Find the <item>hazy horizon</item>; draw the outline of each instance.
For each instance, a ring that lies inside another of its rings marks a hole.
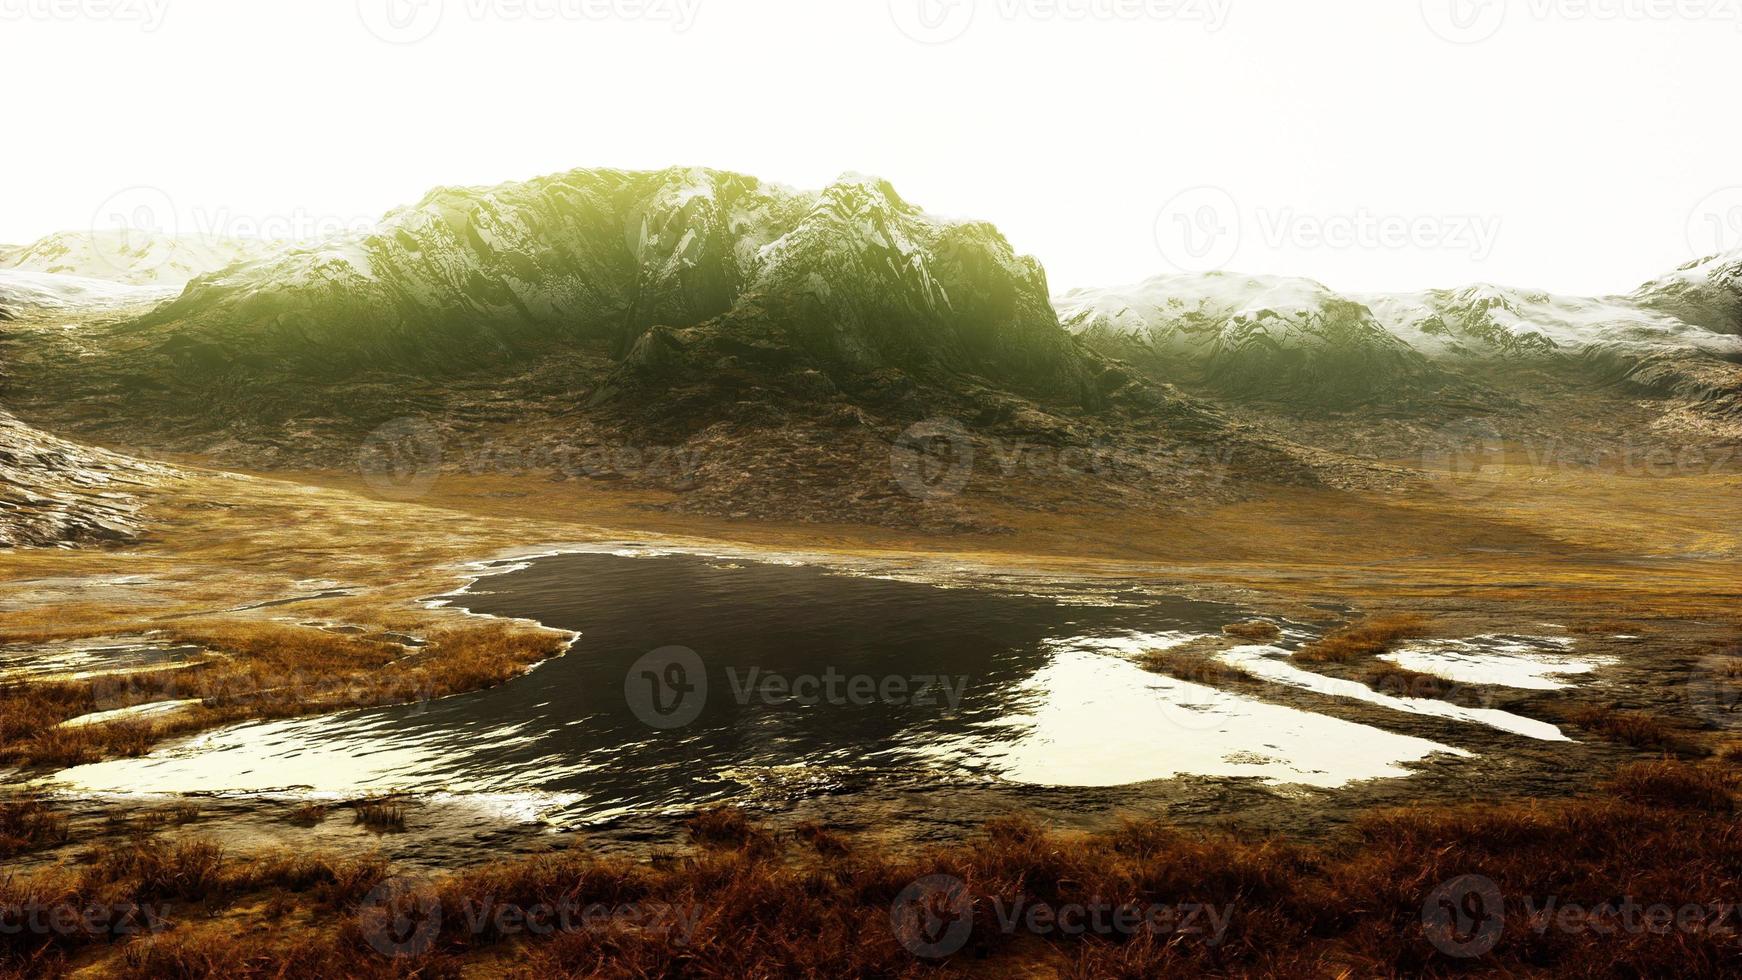
[[[0,52],[14,86],[52,79],[51,98],[14,100],[15,133],[56,133],[54,145],[8,159],[13,195],[0,217],[0,241],[15,245],[100,223],[114,201],[148,195],[174,211],[164,230],[289,239],[370,221],[440,185],[487,185],[585,166],[711,166],[813,190],[850,171],[888,178],[908,199],[936,214],[989,221],[1046,267],[1055,294],[1201,268],[1309,278],[1345,292],[1405,291],[1485,281],[1579,296],[1622,292],[1698,257],[1742,246],[1742,182],[1733,171],[1742,136],[1724,123],[1728,57],[1738,33],[1720,6],[1569,2],[1353,4],[1328,12],[1267,0],[907,0],[835,6],[702,0],[366,0],[313,11],[273,2],[237,7],[210,0],[4,0]],[[104,79],[140,78],[149,108]]]

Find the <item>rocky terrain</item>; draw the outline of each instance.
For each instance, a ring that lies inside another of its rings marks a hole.
[[[0,549],[80,543],[110,543],[132,539],[141,525],[138,501],[131,491],[166,471],[162,468],[55,438],[23,424],[5,412],[0,412]]]
[[[987,498],[1042,512],[1060,505],[1173,510],[1296,486],[1397,488],[1415,481],[1397,462],[1464,453],[1469,442],[1544,445],[1582,463],[1597,463],[1623,441],[1679,450],[1742,441],[1742,257],[1698,262],[1624,296],[1579,299],[1485,285],[1404,295],[1344,295],[1306,280],[1212,272],[1050,297],[1045,272],[988,224],[935,219],[878,179],[850,175],[819,191],[801,191],[711,169],[580,170],[492,187],[438,189],[367,230],[300,247],[165,239],[127,243],[140,270],[80,279],[119,252],[99,236],[59,236],[0,254],[0,306],[8,377],[0,403],[53,431],[135,451],[199,453],[220,466],[359,471],[387,490],[413,492],[430,474],[457,470],[620,482],[679,494],[670,507],[726,516],[990,529],[972,502]]]
[[[1326,479],[1285,442],[1258,434],[1090,349],[1060,327],[1043,270],[988,225],[933,219],[881,181],[851,175],[818,192],[800,192],[731,173],[682,169],[657,172],[577,171],[492,188],[443,188],[387,216],[376,229],[240,264],[194,279],[179,296],[141,316],[98,318],[75,332],[22,320],[8,335],[17,378],[4,396],[39,416],[113,444],[204,453],[235,466],[356,467],[359,453],[412,454],[415,465],[470,468],[511,466],[684,490],[683,507],[714,513],[975,526],[930,491],[967,454],[982,460],[972,477],[1011,499],[1026,499],[1025,482],[1057,487],[1058,466],[1008,466],[1014,456],[1085,452],[1081,492],[1128,504],[1165,506],[1244,493],[1241,472],[1287,483]],[[917,460],[918,484],[900,474],[904,448]],[[589,461],[678,459],[682,466]]]

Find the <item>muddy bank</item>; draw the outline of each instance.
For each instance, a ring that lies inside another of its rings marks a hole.
[[[1369,730],[1375,738],[1416,739],[1449,749],[1400,763],[1406,775],[1314,787],[1301,780],[1190,774],[1111,785],[1058,786],[1012,781],[1007,775],[934,766],[919,768],[778,764],[708,768],[706,779],[728,790],[675,796],[656,806],[576,809],[571,786],[507,785],[463,791],[423,788],[396,797],[406,805],[405,829],[382,833],[357,823],[349,803],[376,793],[294,790],[266,794],[211,792],[186,795],[200,815],[171,832],[212,836],[237,848],[376,849],[406,867],[441,870],[584,840],[598,850],[644,855],[682,840],[681,818],[692,804],[727,799],[788,828],[813,820],[901,848],[957,839],[994,817],[1025,812],[1061,827],[1102,830],[1129,816],[1164,816],[1183,824],[1229,824],[1301,838],[1319,837],[1372,807],[1570,796],[1623,763],[1651,754],[1593,738],[1562,721],[1568,705],[1610,702],[1687,706],[1687,685],[1661,682],[1689,646],[1722,633],[1717,624],[1659,620],[1628,634],[1576,633],[1527,601],[1500,610],[1474,605],[1440,610],[1440,629],[1472,637],[1482,628],[1549,632],[1602,665],[1555,690],[1463,684],[1447,698],[1565,729],[1568,742],[1552,742],[1465,720],[1426,715],[1246,675],[1228,686],[1242,699]],[[1202,631],[1265,611],[1243,602],[1177,599],[1166,580],[1119,583],[1023,572],[982,579],[967,567],[894,568],[853,561],[838,575],[961,596],[997,591],[1052,603],[1069,597],[1081,612],[1164,602],[1211,617],[1197,624]],[[72,816],[75,846],[124,832],[111,817],[119,811],[169,805],[175,798],[72,792],[53,801]],[[527,616],[529,597],[562,604],[566,576],[558,563],[523,591],[505,587],[503,575],[490,576],[455,599],[476,613]],[[1113,727],[1078,750],[1148,759],[1163,768],[1189,755],[1190,727],[1177,726],[1169,738]],[[463,713],[508,695],[534,705],[551,704],[551,692],[576,681],[597,690],[601,679],[552,674],[549,666],[496,692],[452,698],[443,704]],[[1334,624],[1342,614],[1323,609],[1312,624],[1276,617],[1301,641]],[[742,572],[745,554],[709,556],[709,574]],[[191,760],[225,732],[157,753]],[[607,698],[623,702],[623,664],[611,663]],[[312,805],[327,807],[324,818],[308,827],[291,822]],[[585,624],[562,623],[581,632],[584,642],[566,661],[588,654]],[[525,563],[516,561],[493,571],[525,574]],[[888,730],[895,743],[904,729],[898,723]],[[650,647],[632,643],[625,649],[638,654]],[[1088,756],[1085,769],[1106,762]],[[515,690],[533,680],[543,688]],[[1262,756],[1233,761],[1263,764]],[[621,542],[594,551],[622,550]]]

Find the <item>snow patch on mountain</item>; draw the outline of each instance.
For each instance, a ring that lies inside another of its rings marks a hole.
[[[1359,402],[1385,393],[1424,373],[1425,361],[1410,345],[1390,331],[1363,302],[1335,294],[1320,283],[1304,279],[1216,272],[1200,274],[1162,275],[1131,287],[1073,291],[1055,301],[1066,328],[1115,356],[1141,361],[1182,383],[1200,379],[1231,393],[1274,395],[1309,392],[1325,402]]]
[[[932,219],[878,179],[849,174],[820,192],[798,191],[738,174],[691,168],[654,172],[580,170],[492,187],[439,188],[414,205],[389,213],[377,227],[239,265],[195,280],[183,295],[141,322],[167,326],[206,353],[234,360],[274,347],[294,371],[326,375],[369,367],[475,367],[479,356],[510,356],[558,340],[607,340],[614,354],[647,368],[677,352],[772,344],[818,364],[862,372],[886,366],[1013,370],[1063,389],[1082,381],[1081,354],[1059,327],[1038,262],[1020,257],[991,225]],[[676,336],[708,325],[709,338]]]
[[[64,232],[50,235],[28,246],[15,247],[0,253],[0,268],[90,278],[137,285],[180,286],[195,277],[239,262],[271,254],[282,246],[273,242],[205,236],[175,236],[137,231],[108,230],[91,232]]]
[[[174,295],[174,288],[136,286],[92,278],[0,268],[0,319],[16,319],[34,311],[58,311],[98,307],[121,307],[162,301]]]
[[[1742,357],[1742,256],[1732,255],[1693,263],[1626,296],[1583,298],[1484,284],[1462,288],[1397,294],[1338,294],[1311,280],[1219,273],[1160,276],[1135,286],[1074,291],[1055,300],[1067,327],[1087,340],[1187,366],[1214,368],[1217,360],[1253,350],[1252,325],[1265,324],[1259,350],[1275,345],[1300,351],[1303,358],[1336,344],[1371,345],[1378,352],[1394,352],[1400,346],[1430,359],[1498,361],[1630,353],[1638,357],[1674,352],[1732,360]]]

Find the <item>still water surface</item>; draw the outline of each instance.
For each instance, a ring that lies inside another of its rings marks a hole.
[[[191,740],[147,756],[68,770],[62,786],[90,791],[542,794],[569,820],[662,811],[735,796],[769,780],[838,789],[864,780],[983,781],[1070,786],[1124,785],[1188,774],[1248,776],[1276,783],[1335,786],[1354,780],[1408,775],[1407,765],[1451,748],[1166,677],[1141,668],[1137,655],[1186,641],[1251,615],[1238,607],[1131,590],[1038,595],[1009,585],[950,587],[806,565],[680,554],[619,552],[551,555],[485,578],[458,601],[476,613],[530,618],[580,634],[569,653],[500,688],[437,702],[238,727]]]

